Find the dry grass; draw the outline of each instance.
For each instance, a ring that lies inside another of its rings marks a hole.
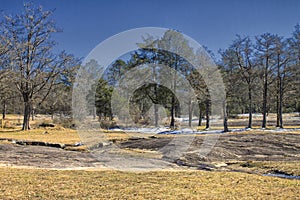
[[[268,161],[270,162],[253,162],[254,168],[257,164],[260,169],[264,169],[265,172],[268,172],[273,170],[277,170],[290,174],[300,176],[300,163],[296,161],[294,162],[282,162],[276,161],[278,162],[272,161]]]
[[[249,173],[265,174],[269,173],[273,173],[277,171],[296,176],[300,176],[300,165],[298,161],[290,161],[286,162],[280,161],[243,161],[230,164],[230,166],[228,166],[228,169],[237,170]]]
[[[0,168],[1,173],[0,198],[3,199],[299,199],[300,181],[246,174],[240,173],[218,172],[190,171],[162,171],[142,173],[123,172],[113,171],[65,171],[26,169]]]
[[[80,141],[80,139],[76,130],[67,129],[63,130],[57,130],[49,128],[45,129],[43,128],[39,128],[41,129],[34,129],[29,131],[11,130],[0,130],[0,138],[7,138],[21,140],[27,140],[40,141],[54,143],[73,144]],[[46,132],[47,130],[47,134],[43,134]]]

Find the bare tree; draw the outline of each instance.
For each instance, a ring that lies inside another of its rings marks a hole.
[[[263,90],[262,111],[263,117],[262,124],[262,128],[266,128],[267,122],[268,103],[268,92],[270,76],[273,74],[271,72],[274,65],[274,56],[275,42],[275,38],[274,34],[266,33],[256,37],[256,41],[257,57],[260,61],[260,64],[262,68],[263,86]]]
[[[289,86],[293,89],[293,93],[288,96],[291,96],[294,102],[295,102],[294,105],[296,105],[296,109],[299,113],[300,111],[300,100],[299,102],[300,96],[299,90],[300,84],[300,59],[300,26],[298,23],[295,27],[292,37],[292,38],[289,39],[289,43],[291,54],[291,59],[289,63],[290,69],[291,72],[292,70],[292,75],[289,76],[292,78],[292,84]]]
[[[40,101],[44,101],[56,83],[56,79],[58,76],[64,69],[69,61],[73,58],[64,52],[55,55],[53,48],[55,46],[55,42],[50,39],[53,33],[59,32],[59,30],[51,19],[52,11],[44,11],[41,6],[35,7],[29,3],[25,3],[23,12],[14,16],[10,16],[6,15],[1,25],[1,33],[9,45],[9,49],[7,53],[9,61],[9,66],[12,70],[14,74],[14,79],[12,80],[15,84],[23,99],[24,107],[24,114],[22,131],[30,129],[29,121],[33,103],[37,97]]]
[[[253,92],[254,82],[257,77],[256,69],[257,65],[256,60],[254,54],[253,45],[248,37],[243,38],[237,34],[237,38],[234,40],[232,45],[225,51],[221,52],[223,63],[227,68],[231,68],[231,70],[237,71],[239,76],[240,76],[241,80],[245,82],[247,86],[248,100],[248,110],[249,114],[248,123],[248,128],[252,128],[252,123],[253,101]]]
[[[6,69],[5,65],[6,66],[8,64],[7,53],[9,49],[9,45],[8,42],[3,35],[0,35],[0,100],[2,107],[2,119],[5,119],[6,115],[7,108],[7,104],[10,99],[13,98],[14,88],[11,87],[9,80],[12,74],[10,69]]]
[[[274,52],[275,50],[276,71],[277,75],[276,80],[276,112],[277,114],[276,127],[283,128],[283,120],[282,116],[283,108],[283,99],[285,91],[287,88],[285,82],[286,78],[289,73],[288,64],[291,58],[290,49],[289,51],[288,41],[283,39],[283,38],[276,35],[275,36],[275,47]]]

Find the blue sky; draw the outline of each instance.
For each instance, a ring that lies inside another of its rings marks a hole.
[[[206,46],[216,54],[219,49],[227,48],[237,34],[253,36],[267,32],[274,33],[287,37],[291,36],[295,25],[300,22],[300,0],[294,0],[194,0],[99,0],[42,0],[33,2],[43,5],[45,9],[56,9],[53,16],[58,26],[63,29],[63,33],[60,33],[55,36],[55,40],[59,43],[58,48],[74,54],[75,56],[84,57],[98,44],[109,37],[126,30],[141,27],[162,27],[178,30],[195,39],[201,44]],[[20,11],[24,0],[0,0],[0,10],[7,14],[15,13]]]

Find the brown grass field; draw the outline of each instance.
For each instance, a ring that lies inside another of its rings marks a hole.
[[[0,198],[3,199],[299,199],[300,181],[269,177],[265,177],[257,175],[233,172],[216,172],[194,171],[187,170],[183,171],[160,171],[143,173],[139,173],[112,171],[88,171],[82,170],[74,171],[30,169],[4,168],[0,168],[1,174]]]
[[[263,176],[260,174],[273,170],[283,171],[295,175],[300,175],[300,163],[297,161],[249,161],[242,163],[236,163],[227,167],[232,169],[232,171],[209,171],[197,170],[187,167],[172,169],[159,170],[148,172],[138,172],[120,171],[102,168],[76,169],[50,169],[24,166],[10,165],[0,165],[0,199],[300,199],[300,180],[294,179],[287,179]],[[30,140],[56,143],[73,144],[80,141],[77,131],[60,127],[50,128],[36,128],[26,132],[20,131],[20,127],[0,129],[0,138],[7,138],[21,140]],[[110,140],[126,140],[131,136],[121,133],[108,132],[106,137]],[[262,130],[253,130],[243,134],[268,134],[268,131]],[[141,153],[139,149],[125,149],[137,153]],[[299,134],[300,130],[292,130],[287,133],[294,133]],[[9,119],[16,120],[17,116],[9,116]],[[2,141],[6,145],[13,145],[8,142]],[[247,168],[240,169],[242,165],[247,165]],[[0,147],[0,153],[4,152]],[[232,134],[239,134],[241,133],[229,133]],[[39,120],[34,123],[38,124]],[[47,134],[43,133],[47,130]]]

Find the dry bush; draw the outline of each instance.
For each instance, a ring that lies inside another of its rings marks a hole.
[[[101,120],[100,123],[100,127],[103,129],[109,129],[115,127],[116,127],[117,124],[116,121],[105,120]]]
[[[56,118],[58,119],[54,119],[53,122],[55,124],[59,125],[64,128],[68,128],[75,129],[80,125],[80,122],[71,118]]]

